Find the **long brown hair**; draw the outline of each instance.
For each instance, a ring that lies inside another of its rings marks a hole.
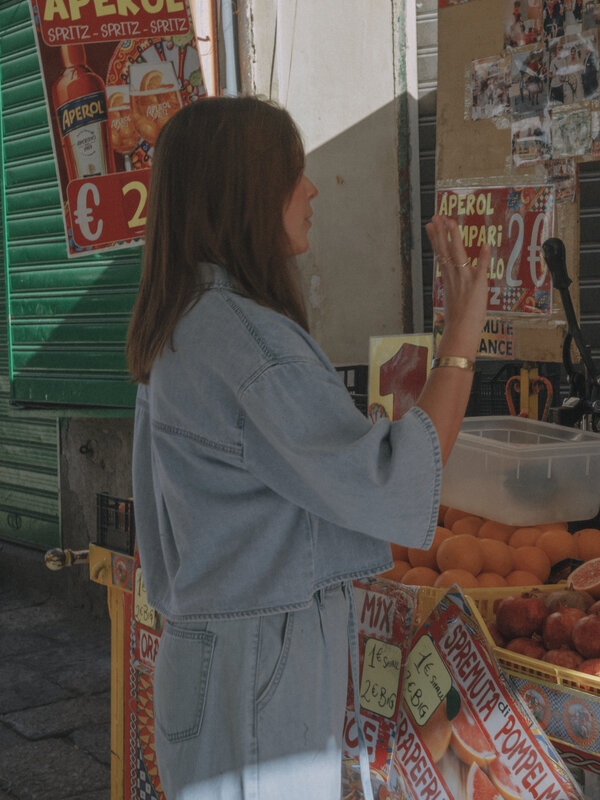
[[[172,340],[176,323],[201,293],[196,278],[198,262],[211,262],[225,267],[238,286],[253,299],[284,314],[307,329],[306,312],[300,286],[289,256],[289,242],[283,227],[283,210],[304,170],[304,150],[299,132],[289,114],[271,102],[248,96],[239,98],[223,97],[202,99],[183,108],[169,120],[158,137],[152,164],[142,275],[128,332],[126,353],[129,370],[135,382],[147,383],[153,361]]]

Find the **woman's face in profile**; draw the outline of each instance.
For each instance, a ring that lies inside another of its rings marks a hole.
[[[291,246],[291,255],[298,255],[305,252],[309,248],[308,232],[311,226],[310,218],[313,213],[311,202],[313,198],[317,196],[318,192],[314,184],[303,173],[283,211],[283,226]]]

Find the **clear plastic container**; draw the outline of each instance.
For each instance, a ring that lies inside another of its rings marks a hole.
[[[465,417],[452,453],[443,471],[441,503],[506,524],[524,526],[561,521],[586,520],[595,516],[600,508],[600,434],[519,417],[507,416]]]

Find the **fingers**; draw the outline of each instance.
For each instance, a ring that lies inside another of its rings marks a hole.
[[[472,263],[466,253],[459,226],[455,219],[435,214],[430,223],[425,226],[428,237],[433,248],[437,263],[442,272],[446,272],[449,265],[453,265],[460,268],[470,266],[476,267],[487,274],[490,263],[491,248],[487,243],[483,244],[478,255],[476,262]]]

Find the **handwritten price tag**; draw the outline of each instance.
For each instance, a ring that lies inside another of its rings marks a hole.
[[[135,574],[134,605],[134,617],[139,623],[147,627],[151,628],[155,627],[156,621],[156,611],[148,602],[144,579],[143,578],[142,570],[138,568]]]
[[[423,634],[410,651],[407,660],[403,697],[414,718],[418,725],[424,725],[452,688],[452,681],[451,676],[437,651],[432,639],[429,635]]]
[[[375,639],[368,639],[366,642],[360,691],[360,704],[362,708],[388,718],[393,717],[396,709],[401,660],[401,650],[398,646]]]
[[[80,179],[70,182],[67,187],[69,214],[69,223],[75,243],[80,247],[89,247],[121,241],[127,241],[143,236],[146,222],[147,204],[151,169],[117,173]]]

